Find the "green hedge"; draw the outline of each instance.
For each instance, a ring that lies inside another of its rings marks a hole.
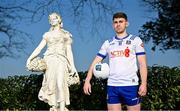
[[[148,92],[146,97],[143,97],[143,101],[142,106],[144,109],[152,109],[150,110],[157,109],[162,109],[166,110],[175,109],[180,109],[180,72],[180,67],[176,67],[170,68],[165,66],[159,67],[161,66],[152,66],[154,67],[149,67],[148,72],[149,70],[148,83]]]
[[[147,96],[143,97],[142,105],[142,109],[147,110],[171,110],[176,109],[176,110],[180,109],[180,67],[174,67],[172,68],[164,66],[153,66],[148,68],[148,91]],[[43,74],[39,75],[31,74],[33,75],[25,76],[16,76],[5,78],[6,79],[1,78],[0,81],[0,110],[10,109],[11,110],[19,109],[20,110],[48,110],[49,108],[48,104],[45,103],[41,101],[37,98],[39,90],[40,89],[43,77]],[[97,79],[93,78],[91,82],[92,84],[92,94],[89,96],[84,95],[83,92],[83,85],[86,74],[86,72],[79,72],[81,82],[80,85],[74,85],[70,87],[70,97],[71,103],[69,107],[68,105],[68,109],[77,110],[106,110],[106,80]]]

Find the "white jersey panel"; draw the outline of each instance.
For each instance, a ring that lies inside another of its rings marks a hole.
[[[107,50],[109,47],[109,42],[110,41],[106,40],[101,47],[101,49],[100,49],[98,54],[97,55],[103,58],[105,58],[107,55]]]
[[[137,72],[138,68],[137,67],[137,63],[136,56],[139,55],[144,55],[145,53],[142,40],[138,37],[136,37],[132,35],[127,35],[129,36],[122,38],[124,39],[120,39],[116,37],[113,38],[113,39],[105,41],[97,55],[103,58],[105,58],[108,53],[109,57],[110,75],[108,79],[108,85],[111,86],[125,86],[138,85],[138,81]]]

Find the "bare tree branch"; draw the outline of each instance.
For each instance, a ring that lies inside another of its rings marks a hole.
[[[26,41],[29,41],[30,35],[16,28],[19,22],[27,21],[31,23],[35,23],[40,21],[45,15],[47,15],[52,12],[58,12],[62,13],[62,16],[70,16],[75,19],[74,20],[79,30],[85,26],[81,24],[85,21],[90,21],[92,25],[91,29],[91,33],[94,34],[100,34],[98,31],[97,26],[106,23],[106,21],[107,15],[111,14],[121,5],[121,0],[68,0],[48,0],[44,1],[40,0],[12,0],[6,1],[0,0],[0,1],[4,1],[0,3],[0,34],[4,35],[0,37],[0,58],[7,56],[12,57],[12,55],[17,55],[16,51],[20,52],[26,50],[23,48],[26,43]],[[81,33],[80,30],[79,33]]]

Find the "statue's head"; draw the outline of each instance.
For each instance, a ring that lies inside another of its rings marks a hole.
[[[54,12],[55,13],[51,13],[49,16],[49,21],[50,25],[54,27],[55,26],[60,25],[61,28],[62,26],[62,20],[60,15]]]

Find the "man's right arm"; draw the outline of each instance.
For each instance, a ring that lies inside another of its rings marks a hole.
[[[90,95],[91,91],[91,86],[90,81],[92,77],[93,73],[93,69],[95,65],[96,64],[102,61],[104,59],[102,57],[98,56],[96,56],[91,65],[88,71],[85,81],[83,89],[85,94]]]

